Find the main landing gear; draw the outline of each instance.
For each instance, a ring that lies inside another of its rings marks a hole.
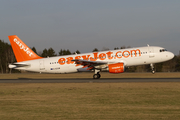
[[[98,79],[102,76],[99,74],[100,70],[95,69],[95,74],[93,75],[93,79]]]
[[[151,71],[153,75],[155,73],[154,66],[151,62],[150,67],[151,65]]]

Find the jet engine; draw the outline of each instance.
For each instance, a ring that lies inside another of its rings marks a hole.
[[[113,64],[109,64],[108,66],[109,68],[109,73],[121,73],[125,71],[124,63],[117,63]]]

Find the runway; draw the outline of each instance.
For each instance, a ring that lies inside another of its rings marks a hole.
[[[109,78],[93,79],[82,78],[78,79],[30,79],[24,78],[20,78],[18,79],[0,79],[0,83],[117,83],[130,82],[128,83],[137,82],[180,82],[180,78]]]

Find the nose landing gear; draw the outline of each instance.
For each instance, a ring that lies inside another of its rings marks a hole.
[[[152,74],[155,74],[154,65],[152,63],[150,64],[152,71],[151,69]]]

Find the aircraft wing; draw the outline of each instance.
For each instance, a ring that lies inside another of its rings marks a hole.
[[[108,64],[108,62],[102,61],[92,61],[77,59],[71,61],[75,61],[76,66],[82,65],[83,67],[82,68],[88,67],[87,71],[88,70],[95,69],[96,66],[104,65]]]

